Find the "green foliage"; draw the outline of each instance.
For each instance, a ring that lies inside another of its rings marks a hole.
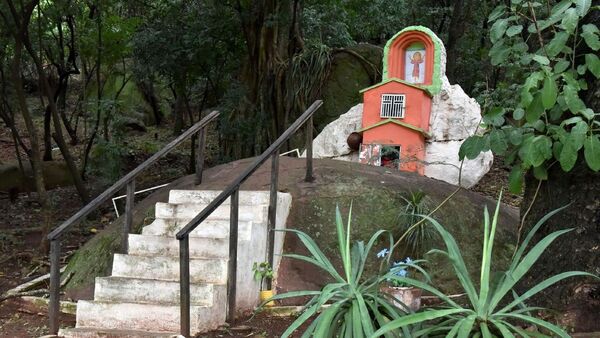
[[[387,272],[370,277],[363,276],[366,262],[373,245],[380,240],[389,241],[388,254],[385,261],[389,266],[393,242],[392,236],[384,231],[379,231],[374,234],[366,245],[362,242],[356,242],[351,246],[350,233],[352,212],[349,212],[347,225],[345,227],[338,207],[336,213],[336,224],[338,240],[338,248],[343,267],[340,273],[319,248],[315,241],[302,231],[289,229],[284,231],[295,233],[306,248],[310,252],[310,256],[294,254],[288,254],[283,256],[310,263],[320,268],[332,278],[332,282],[319,291],[295,291],[274,296],[271,300],[308,296],[313,298],[306,304],[304,312],[290,325],[281,337],[288,337],[305,322],[313,316],[317,316],[307,328],[302,337],[371,337],[377,329],[392,320],[401,318],[409,309],[401,310],[392,305],[379,290],[379,285],[389,280],[406,283],[410,285],[423,285],[424,283],[405,277],[397,276],[398,270],[410,267],[420,271],[427,278],[427,274],[413,262],[398,264]],[[402,335],[411,337],[410,328],[401,328]],[[329,304],[328,308],[319,313],[324,304]]]
[[[429,247],[436,234],[435,230],[424,221],[415,227],[412,226],[421,220],[421,215],[429,214],[430,210],[430,202],[424,192],[420,191],[410,193],[409,197],[401,197],[405,204],[398,218],[398,224],[401,235],[402,233],[403,242],[410,251],[412,255],[420,255]]]
[[[543,238],[526,252],[533,237],[545,221],[564,208],[558,209],[546,215],[534,226],[516,252],[508,269],[493,279],[492,255],[500,205],[500,197],[491,221],[486,207],[484,214],[484,230],[483,253],[480,270],[480,279],[477,283],[471,279],[460,250],[453,236],[432,218],[425,217],[440,234],[446,246],[446,250],[431,250],[435,254],[441,254],[449,259],[468,299],[467,307],[455,302],[441,292],[432,287],[426,285],[422,288],[437,296],[446,303],[444,308],[430,310],[396,319],[387,324],[372,335],[374,337],[411,325],[428,322],[434,319],[439,320],[426,328],[427,332],[433,332],[451,337],[496,337],[500,335],[504,337],[530,337],[532,334],[515,325],[515,321],[530,324],[546,331],[551,335],[536,334],[536,337],[570,337],[567,333],[556,325],[535,317],[532,313],[541,308],[526,306],[525,302],[538,293],[558,282],[567,278],[578,276],[597,277],[588,273],[575,271],[562,273],[548,278],[519,295],[512,290],[515,286],[531,268],[547,248],[561,236],[572,230],[556,231]]]
[[[256,281],[260,281],[260,286],[261,290],[263,289],[264,281],[273,279],[273,270],[268,262],[263,262],[259,263],[255,262],[253,264],[252,270],[254,274],[254,278]]]
[[[600,50],[599,29],[593,24],[580,24],[594,8],[588,0],[575,1],[565,0],[551,7],[536,1],[525,1],[515,0],[509,5],[500,5],[490,14],[489,22],[493,22],[490,31],[490,38],[493,44],[489,54],[492,64],[508,69],[517,69],[526,76],[519,90],[520,94],[516,101],[505,102],[504,106],[493,107],[486,112],[483,120],[488,132],[468,138],[462,146],[459,155],[461,159],[473,159],[481,152],[489,149],[501,156],[505,156],[508,163],[514,166],[510,179],[511,192],[521,188],[522,175],[530,169],[538,179],[547,179],[547,168],[557,161],[564,171],[569,171],[576,165],[580,150],[584,149],[584,158],[589,168],[595,171],[600,170],[600,153],[597,148],[595,112],[588,108],[581,97],[587,88],[586,78],[600,78],[600,60],[595,52]]]
[[[93,146],[90,155],[90,170],[91,174],[109,183],[114,182],[122,176],[123,162],[123,158],[126,154],[126,150],[121,142],[112,142],[101,139]]]

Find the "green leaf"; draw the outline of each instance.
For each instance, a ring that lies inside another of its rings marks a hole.
[[[491,22],[496,20],[500,18],[505,12],[507,7],[504,5],[499,5],[491,12],[488,18],[488,22]]]
[[[554,66],[554,72],[555,74],[559,74],[563,72],[569,68],[570,64],[568,61],[564,60],[559,60]]]
[[[556,103],[558,91],[558,88],[552,76],[546,76],[544,80],[544,84],[542,90],[542,102],[545,109],[548,110],[552,108]]]
[[[524,116],[525,112],[522,108],[516,108],[513,113],[513,119],[517,120],[521,120]]]
[[[566,104],[571,112],[575,114],[585,109],[586,109],[585,103],[579,98],[578,93],[578,89],[577,91],[572,85],[568,84],[563,87],[563,90]]]
[[[535,167],[533,169],[534,177],[539,180],[546,180],[548,179],[548,175],[546,167],[543,165],[539,165],[541,166]]]
[[[413,324],[419,323],[431,320],[448,316],[453,314],[457,314],[463,312],[467,312],[467,310],[460,308],[462,309],[456,309],[434,310],[426,311],[405,316],[398,319],[392,321],[382,327],[373,334],[371,338],[379,337],[383,335],[388,332],[394,331],[398,328]]]
[[[521,128],[513,128],[508,131],[508,138],[510,143],[516,146],[520,145],[523,139],[522,130]]]
[[[544,105],[542,101],[542,96],[540,93],[536,94],[533,100],[529,105],[527,108],[525,117],[527,122],[532,123],[536,121],[541,117],[544,112]]]
[[[511,49],[504,45],[504,41],[501,40],[495,43],[494,43],[492,47],[489,52],[489,57],[490,55],[492,65],[496,66],[504,62],[509,55],[511,50]]]
[[[506,35],[509,37],[511,37],[521,33],[523,29],[523,26],[521,25],[510,26],[506,31]]]
[[[490,38],[492,42],[493,43],[497,42],[504,34],[506,32],[508,25],[508,20],[506,19],[500,19],[496,21],[495,21],[490,30]]]
[[[527,157],[528,161],[532,166],[537,167],[541,165],[546,160],[552,158],[552,141],[547,136],[543,135],[537,135],[529,144],[529,148],[527,152]]]
[[[542,65],[549,65],[550,62],[548,58],[544,56],[536,54],[531,58],[537,62]]]
[[[591,6],[592,0],[577,0],[576,5],[577,14],[581,17],[584,17],[588,12]]]
[[[587,165],[588,163],[589,168],[596,172],[600,170],[600,140],[597,135],[591,135],[586,138],[584,145],[584,155]]]
[[[568,138],[566,142],[563,145],[560,155],[559,160],[561,167],[565,172],[569,172],[574,166],[577,160],[578,154],[578,150],[576,146],[572,140],[571,142],[571,138]]]
[[[524,107],[528,107],[533,100],[533,95],[529,92],[533,88],[537,88],[539,82],[544,78],[544,74],[538,71],[533,73],[529,75],[524,84],[521,90],[521,105]]]
[[[487,150],[487,138],[479,135],[475,135],[468,138],[464,141],[460,148],[459,153],[459,157],[462,161],[465,157],[468,159],[474,159],[483,151]]]
[[[595,115],[593,110],[589,108],[584,109],[586,110],[581,111],[581,113],[586,119],[591,120]]]
[[[556,33],[553,39],[546,46],[546,51],[549,57],[556,57],[563,49],[565,47],[570,35],[566,32],[560,32]]]
[[[496,129],[494,129],[490,134],[490,149],[496,154],[500,155],[504,155],[508,148],[508,145],[506,139],[505,134],[502,130]]]
[[[600,78],[600,58],[595,54],[587,54],[585,55],[586,65],[587,67],[592,73],[596,78]]]
[[[509,191],[514,194],[519,194],[522,192],[523,182],[523,172],[520,167],[521,166],[517,165],[513,167],[509,176]]]
[[[584,39],[586,43],[592,50],[597,51],[600,49],[600,45],[599,30],[594,24],[587,24],[582,26],[582,31],[581,35]]]
[[[571,8],[566,11],[562,20],[561,25],[569,34],[573,34],[574,33],[578,23],[579,17],[575,9]]]

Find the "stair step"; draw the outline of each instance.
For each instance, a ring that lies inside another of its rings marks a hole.
[[[206,204],[176,204],[157,202],[155,209],[155,218],[172,218],[191,219],[198,215],[206,206]],[[238,219],[242,221],[253,221],[260,222],[266,220],[266,216],[268,211],[268,206],[256,206],[240,205]],[[224,220],[228,220],[230,217],[230,205],[221,205],[209,215],[207,219],[213,220],[217,219]]]
[[[139,303],[171,305],[179,304],[180,300],[180,287],[179,282],[148,279],[117,277],[112,276],[108,277],[100,277],[96,278],[95,282],[94,301],[104,302]],[[213,287],[225,287],[223,286],[214,286],[211,284],[190,284],[191,305],[203,305],[208,306],[213,304]]]
[[[147,330],[153,332],[180,332],[180,305],[164,305],[129,303],[116,303],[79,300],[77,308],[77,328],[93,328],[137,330]],[[225,319],[225,308],[218,309],[205,306],[190,306],[190,325],[193,332],[205,331],[217,328]]]
[[[177,338],[184,337],[174,332],[154,332],[135,330],[117,330],[111,329],[89,328],[85,328],[76,328],[60,329],[58,336],[66,338]]]
[[[112,275],[119,277],[141,278],[174,281],[179,281],[179,257],[152,257],[131,255],[115,254],[113,261]],[[190,258],[190,279],[192,283],[204,283],[225,284],[227,279],[227,259],[206,258],[208,259]]]
[[[145,226],[142,230],[142,235],[164,236],[174,238],[178,231],[188,224],[191,219],[159,218],[161,219],[156,219],[149,225]],[[199,237],[214,238],[225,239],[229,237],[230,220],[206,220],[190,233],[190,238]],[[239,234],[239,238],[245,240],[250,240],[253,222],[249,221],[238,221]]]
[[[160,256],[179,257],[179,248],[180,244],[178,240],[173,237],[142,235],[130,234],[128,237],[128,255],[151,256]],[[229,239],[199,238],[191,238],[189,241],[189,254],[191,258],[228,258]]]
[[[192,203],[207,204],[213,201],[222,191],[212,190],[171,190],[169,194],[169,203],[179,204],[188,203]],[[239,205],[269,205],[269,191],[239,191]],[[223,205],[230,205],[230,198],[227,198],[223,203]]]

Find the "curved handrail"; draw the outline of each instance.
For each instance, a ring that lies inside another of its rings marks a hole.
[[[206,136],[205,127],[220,115],[218,111],[213,111],[191,127],[141,164],[123,177],[55,229],[46,237],[50,240],[50,289],[49,312],[49,328],[51,334],[57,334],[59,327],[59,303],[60,275],[59,266],[60,250],[61,244],[60,237],[71,227],[93,211],[121,189],[127,186],[127,200],[126,205],[125,220],[123,224],[122,250],[126,251],[127,245],[127,238],[132,220],[132,212],[134,200],[135,179],[139,174],[188,138],[197,133],[199,134],[197,146],[196,161],[196,169],[197,185],[201,180],[203,165],[203,150]]]
[[[213,111],[208,115],[187,130],[137,167],[123,177],[68,219],[46,236],[50,240],[55,240],[63,234],[66,230],[93,211],[101,204],[127,185],[130,181],[134,179],[143,171],[188,138],[203,128],[209,123],[219,116],[219,111]]]
[[[189,235],[195,229],[228,198],[231,198],[230,215],[229,250],[227,285],[227,320],[232,320],[235,314],[238,230],[239,188],[268,158],[272,156],[271,182],[268,223],[267,251],[269,263],[273,266],[274,237],[272,231],[275,227],[276,217],[279,149],[296,131],[308,121],[306,138],[307,144],[307,164],[306,181],[312,181],[312,128],[312,117],[314,113],[322,104],[322,100],[317,100],[273,143],[250,165],[211,202],[177,233],[175,237],[179,240],[180,288],[180,334],[186,337],[190,337],[190,273],[189,250]]]
[[[242,183],[250,176],[276,151],[307,121],[322,104],[323,100],[317,100],[266,150],[237,178],[230,185],[199,213],[183,228],[176,234],[176,239],[181,240],[187,236],[229,197],[233,194]]]

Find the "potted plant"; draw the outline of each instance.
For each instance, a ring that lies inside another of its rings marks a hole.
[[[380,286],[380,291],[390,297],[390,302],[397,307],[403,310],[409,309],[414,312],[419,311],[421,304],[421,299],[422,289],[410,286],[402,280],[409,277],[409,270],[411,267],[415,267],[415,263],[409,256],[405,260],[397,262],[393,262],[390,268],[389,275],[390,277],[385,279],[385,283]],[[384,258],[389,252],[387,249],[384,249],[377,254],[378,258]]]
[[[273,276],[273,270],[268,262],[263,262],[259,263],[255,262],[253,265],[254,278],[256,281],[260,281],[260,298],[261,304],[275,295],[272,289],[268,290],[263,289],[265,280],[272,280]],[[274,301],[270,301],[263,305],[266,306],[273,306],[275,305]]]

